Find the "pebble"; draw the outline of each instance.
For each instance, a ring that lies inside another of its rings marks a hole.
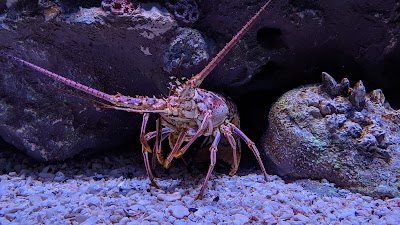
[[[241,225],[242,224],[248,223],[250,219],[249,218],[248,216],[241,214],[235,214],[234,217],[233,224]]]
[[[193,213],[199,210],[195,208],[189,208],[189,210],[188,208],[189,212],[193,212]]]
[[[99,206],[101,203],[99,198],[97,197],[92,197],[88,199],[87,198],[86,204],[89,206],[93,205],[95,206]]]
[[[129,182],[126,180],[125,180],[121,182],[117,185],[120,191],[126,191],[131,190],[131,186]]]
[[[210,206],[205,206],[203,207],[199,207],[195,213],[193,214],[197,217],[200,217],[201,218],[210,211],[212,211],[212,207]]]
[[[304,224],[308,223],[310,220],[309,218],[302,214],[297,214],[293,216],[293,220],[296,221],[302,222]]]
[[[167,201],[169,202],[178,200],[182,198],[182,196],[180,192],[175,192],[171,194],[166,194],[162,193],[158,194],[157,197],[158,199],[163,201]]]
[[[144,168],[138,166],[131,170],[133,174],[132,178],[112,177],[105,179],[94,180],[95,173],[107,175],[111,168],[128,168],[132,161],[125,162],[119,157],[107,157],[110,164],[99,161],[105,158],[93,158],[93,162],[74,160],[48,166],[41,164],[33,166],[23,156],[4,159],[0,149],[0,162],[7,162],[10,168],[16,168],[14,164],[21,164],[20,168],[28,176],[22,176],[21,171],[12,170],[0,175],[0,224],[41,224],[45,222],[49,224],[158,224],[270,224],[333,224],[339,221],[344,224],[400,224],[400,198],[382,200],[350,192],[344,189],[336,189],[334,185],[326,181],[320,183],[335,189],[338,195],[334,197],[323,197],[313,192],[311,186],[306,190],[299,184],[286,184],[277,176],[270,176],[269,182],[262,182],[263,176],[253,174],[230,177],[220,173],[212,179],[202,201],[194,201],[200,187],[197,182],[187,177],[172,187],[168,187],[168,192],[160,191],[147,192],[149,184]],[[178,178],[188,176],[185,169],[175,171]],[[97,171],[88,172],[87,166],[98,162]],[[43,174],[52,174],[55,180],[43,179]],[[160,183],[163,188],[168,184],[167,178]],[[218,202],[213,202],[216,196],[220,196]],[[119,189],[129,190],[129,195]],[[131,152],[125,158],[133,157]],[[60,179],[70,178],[64,182]],[[121,173],[128,173],[122,169]]]
[[[63,173],[59,171],[59,172],[56,173],[54,179],[52,180],[60,182],[65,180],[65,176],[64,173]]]
[[[189,215],[189,211],[188,208],[182,205],[172,205],[168,207],[168,209],[174,217],[180,219],[184,218],[184,217]]]
[[[18,174],[15,172],[9,172],[9,176],[16,176]]]

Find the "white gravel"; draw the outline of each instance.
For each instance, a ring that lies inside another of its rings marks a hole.
[[[326,181],[317,182],[304,180],[294,183],[286,184],[278,176],[270,176],[268,182],[264,182],[259,170],[240,171],[240,175],[231,177],[218,173],[213,175],[203,200],[194,200],[201,186],[205,174],[196,171],[188,172],[185,167],[173,167],[167,173],[160,169],[156,172],[161,176],[156,180],[164,190],[157,190],[150,187],[143,165],[140,152],[129,154],[125,153],[101,154],[95,156],[76,158],[59,163],[46,164],[37,163],[18,152],[1,149],[0,154],[0,225],[13,224],[340,224],[400,224],[400,198],[380,200],[336,188]]]

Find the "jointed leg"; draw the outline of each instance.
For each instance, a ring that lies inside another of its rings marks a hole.
[[[145,168],[152,186],[159,189],[161,188],[158,186],[154,180],[155,179],[150,167],[150,161],[149,163],[148,153],[151,152],[151,149],[146,139],[145,138],[145,131],[147,123],[149,117],[149,113],[144,113],[143,118],[141,129],[140,138],[140,140],[142,144],[142,152],[144,159]]]
[[[162,137],[161,141],[165,139],[167,136],[165,135],[171,133],[174,131],[169,128],[165,127],[166,128],[162,128]],[[147,133],[146,133],[144,137],[145,137],[146,141],[148,141],[155,137],[156,137],[156,131],[152,131]]]
[[[202,135],[203,131],[207,128],[211,128],[213,127],[212,125],[211,114],[207,112],[199,128],[193,136],[184,147],[174,154],[174,158],[178,158],[184,154],[191,145],[198,137]]]
[[[145,132],[147,124],[149,117],[150,114],[148,113],[144,113],[143,116],[142,124],[141,129],[140,137],[140,141],[145,150],[149,153],[152,153],[152,150],[149,144],[148,143],[148,139],[146,139],[146,135]]]
[[[169,133],[173,132],[173,130],[167,127],[161,129],[161,140],[159,140],[159,145],[160,147],[162,142],[166,137],[167,137]],[[148,132],[144,137],[145,141],[147,142],[153,138],[157,136],[158,132],[157,129],[156,131]],[[156,168],[155,167],[156,157],[157,151],[161,151],[156,149],[152,152],[154,153],[152,159],[152,169]],[[159,146],[157,145],[157,140],[156,138],[156,142],[155,146]]]
[[[233,160],[233,167],[229,174],[231,176],[235,175],[238,169],[237,149],[235,138],[232,135],[232,131],[230,127],[226,126],[222,126],[222,127],[224,134],[224,135],[228,140],[232,148]]]
[[[166,127],[161,129],[161,137],[159,145],[161,146],[162,141],[167,137],[169,136],[167,135],[173,132],[173,130],[171,129]],[[151,131],[153,132],[148,132],[144,137],[146,141],[148,141],[157,136],[157,131]],[[155,149],[153,150],[152,163],[152,169],[156,168],[155,167],[155,165],[156,159],[157,151],[161,151],[159,150]],[[156,145],[154,146],[157,146],[157,141],[156,139]]]
[[[208,171],[208,172],[202,186],[198,196],[197,195],[196,200],[201,200],[209,179],[211,175],[213,170],[216,163],[216,159],[217,147],[220,140],[221,134],[217,129],[214,134],[215,139],[214,140],[210,148],[210,165]]]
[[[154,156],[156,156],[158,161],[162,166],[164,160],[162,154],[161,142],[162,142],[161,138],[162,134],[161,127],[161,118],[158,118],[156,121],[156,136],[155,147],[154,145],[155,150],[153,156],[153,164],[155,164],[155,160]]]
[[[252,151],[256,158],[260,166],[266,181],[268,176],[265,169],[263,164],[261,160],[260,154],[257,148],[253,142],[238,128],[234,125],[234,124],[230,123],[228,125],[231,129],[232,130],[243,139]]]
[[[187,129],[183,129],[179,135],[171,152],[170,153],[164,161],[164,166],[165,168],[169,168],[172,161],[175,153],[178,151],[182,144],[186,135],[188,130]]]
[[[174,148],[169,155],[164,164],[164,168],[168,168],[173,158],[178,158],[182,156],[191,145],[198,137],[202,135],[203,131],[207,128],[210,127],[212,128],[211,118],[211,114],[207,112],[204,118],[200,127],[193,136],[183,148],[179,149]]]

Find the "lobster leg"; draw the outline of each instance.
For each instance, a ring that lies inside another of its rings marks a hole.
[[[183,129],[181,133],[179,135],[172,150],[168,156],[164,161],[164,166],[167,170],[169,168],[175,153],[176,152],[178,151],[182,144],[186,135],[188,130],[187,129]]]
[[[237,149],[236,142],[235,138],[232,136],[232,132],[230,128],[231,127],[224,126],[222,127],[224,134],[224,135],[228,140],[232,148],[233,160],[233,167],[229,174],[231,176],[235,175],[238,169]]]
[[[199,128],[193,136],[184,147],[177,152],[173,156],[174,158],[178,158],[182,156],[196,139],[200,136],[202,135],[203,131],[207,128],[212,128],[213,126],[212,127],[211,113],[206,113],[201,125],[200,126]]]
[[[162,166],[164,162],[164,159],[162,153],[161,143],[162,141],[161,136],[162,131],[161,130],[161,118],[158,118],[156,122],[156,134],[155,149],[155,153],[154,153],[158,161]],[[154,160],[154,156],[153,154],[153,158]]]
[[[149,113],[144,113],[143,118],[142,124],[141,128],[140,139],[142,146],[142,152],[144,159],[145,168],[152,186],[158,189],[162,189],[156,184],[155,179],[155,178],[151,170],[150,165],[148,154],[150,152],[151,154],[151,149],[145,137],[145,129],[148,121],[149,115]]]
[[[146,150],[146,152],[151,153],[152,153],[152,151],[150,145],[148,143],[148,139],[146,139],[146,135],[145,132],[147,124],[149,117],[149,113],[144,113],[143,116],[142,124],[141,129],[140,137],[140,141],[142,145]]]
[[[196,196],[196,200],[201,200],[209,179],[211,175],[213,170],[216,163],[216,154],[218,150],[217,145],[218,147],[219,141],[220,143],[221,134],[218,129],[214,132],[214,140],[210,148],[210,164],[209,169],[200,191],[197,197]]]
[[[256,158],[260,166],[264,176],[265,180],[266,182],[268,177],[268,176],[265,169],[261,159],[260,154],[254,142],[249,139],[242,131],[233,124],[231,123],[228,124],[228,125],[231,129],[232,130],[244,140],[248,146],[252,151]]]
[[[171,129],[166,127],[161,129],[161,139],[159,140],[160,144],[158,145],[161,145],[161,142],[169,135],[166,135],[173,132],[173,130]],[[146,141],[148,141],[157,136],[157,132],[160,132],[158,131],[151,131],[153,132],[148,132],[144,137]],[[152,161],[152,169],[156,168],[155,167],[156,158],[156,154],[153,154]],[[157,153],[157,149],[154,149],[153,153]],[[157,144],[157,140],[156,138],[156,142]],[[158,144],[154,145],[157,146],[157,145]]]
[[[164,166],[165,168],[169,168],[171,161],[172,163],[173,158],[178,158],[182,156],[191,145],[198,137],[202,135],[203,131],[208,127],[212,127],[211,119],[211,115],[210,113],[206,113],[204,118],[200,127],[193,136],[188,142],[182,149],[179,149],[182,143],[181,142],[177,149],[176,147],[178,146],[176,144],[173,149],[165,161]],[[187,131],[187,130],[188,129],[184,130]]]

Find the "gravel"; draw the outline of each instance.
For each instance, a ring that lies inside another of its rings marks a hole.
[[[266,183],[258,169],[241,169],[239,175],[231,177],[224,174],[215,172],[211,178],[203,200],[194,200],[199,191],[205,175],[204,171],[189,171],[177,160],[169,171],[159,168],[155,171],[159,176],[157,182],[164,189],[158,190],[150,187],[142,161],[140,151],[133,153],[123,153],[119,152],[76,158],[56,163],[39,163],[7,147],[1,147],[0,154],[0,224],[155,224],[276,224],[331,224],[340,222],[342,224],[400,224],[400,198],[386,199],[377,199],[337,188],[327,181],[317,181],[303,180],[293,183],[286,183],[277,176],[271,175]]]

